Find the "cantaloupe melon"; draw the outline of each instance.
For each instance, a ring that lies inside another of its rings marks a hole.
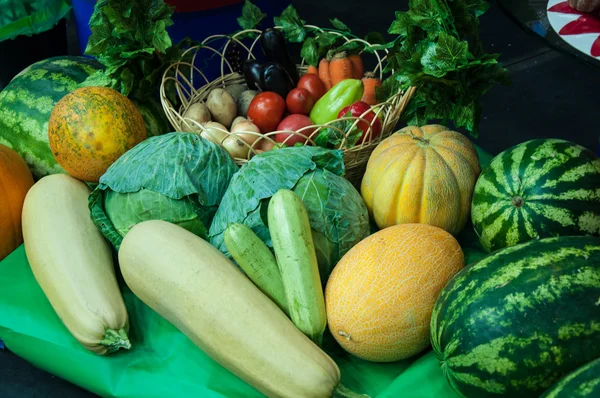
[[[347,253],[335,267],[327,283],[325,295],[328,326],[334,337],[345,350],[362,359],[378,362],[392,362],[410,357],[424,350],[429,344],[431,312],[442,287],[464,266],[464,256],[459,244],[451,234],[439,228],[425,224],[402,224],[384,229],[364,239]]]

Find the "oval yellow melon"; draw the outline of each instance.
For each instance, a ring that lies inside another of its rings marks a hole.
[[[401,223],[425,223],[439,227],[455,235],[463,229],[469,218],[473,191],[477,179],[481,171],[477,153],[471,141],[461,133],[450,131],[442,125],[428,125],[422,127],[408,126],[382,141],[376,148],[369,159],[361,187],[361,194],[370,213],[379,227],[384,228]]]
[[[122,154],[147,138],[147,133],[143,118],[131,100],[113,89],[102,87],[83,87],[72,92],[61,99],[54,108],[51,114],[48,131],[50,147],[57,161],[71,176],[84,181],[97,182],[111,164],[115,162]]]
[[[5,146],[0,144],[0,261],[19,246],[23,242],[21,214],[25,197],[34,182],[32,175],[26,162],[21,158],[17,152]]]
[[[443,287],[465,264],[462,250],[454,237],[440,228],[424,224],[402,224],[381,230],[365,239],[350,250],[335,267],[327,283],[325,294],[328,326],[333,336],[346,351],[365,360],[379,362],[392,362],[410,357],[424,350],[429,344],[431,313],[436,300]]]

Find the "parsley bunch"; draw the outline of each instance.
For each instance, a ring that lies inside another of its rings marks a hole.
[[[164,72],[169,65],[180,60],[186,47],[191,46],[191,41],[186,39],[174,46],[166,29],[174,23],[171,18],[174,9],[162,0],[141,0],[133,1],[111,0],[98,0],[90,21],[91,34],[84,54],[95,56],[106,68],[91,75],[82,85],[111,87],[124,95],[144,101],[156,94]],[[170,97],[175,97],[174,90],[170,90]]]
[[[418,90],[401,117],[403,121],[411,125],[424,125],[432,120],[453,121],[456,127],[462,127],[469,131],[473,137],[477,137],[481,110],[480,97],[491,88],[499,83],[509,84],[508,72],[498,63],[498,54],[487,54],[483,51],[479,33],[479,17],[488,10],[488,3],[484,0],[409,0],[409,10],[405,12],[396,12],[396,18],[389,28],[388,33],[396,36],[391,47],[385,71],[394,73],[384,80],[382,86],[377,93],[379,100],[384,100],[401,89],[405,90],[412,86],[416,86]]]

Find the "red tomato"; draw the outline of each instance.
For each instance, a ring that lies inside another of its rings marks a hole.
[[[292,114],[301,114],[308,115],[314,104],[314,100],[312,96],[309,91],[304,88],[295,88],[289,92],[286,99],[286,103],[288,111]]]
[[[345,107],[338,113],[338,118],[344,117],[349,112],[351,112],[351,116],[356,117],[361,117],[366,120],[358,121],[357,127],[364,132],[363,134],[357,142],[357,146],[365,140],[368,129],[372,124],[372,129],[367,142],[377,137],[381,132],[381,121],[371,109],[371,106],[361,100],[351,105]],[[363,116],[362,116],[366,111],[370,111]]]
[[[285,109],[285,101],[279,94],[267,91],[258,94],[254,97],[249,106],[247,114],[247,118],[255,124],[260,129],[263,134],[269,132],[274,131],[281,120]]]
[[[283,119],[277,127],[277,131],[289,131],[296,132],[304,127],[314,125],[311,119],[305,115],[297,114],[292,114]],[[299,134],[281,133],[276,134],[275,141],[279,143],[285,143],[286,146],[293,146],[297,143],[306,143],[307,139],[301,136],[310,137],[316,128],[309,128],[301,131]]]
[[[327,90],[324,84],[320,78],[315,74],[306,74],[300,78],[297,87],[306,89],[310,93],[316,103],[326,92]]]

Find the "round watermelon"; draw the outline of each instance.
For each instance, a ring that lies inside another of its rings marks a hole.
[[[482,173],[477,182],[473,194],[471,215],[474,228],[484,249],[492,251],[536,239],[560,236],[587,235],[600,235],[600,159],[588,149],[568,141],[556,139],[536,139],[518,145],[500,153]]]
[[[24,70],[11,81],[0,93],[0,143],[12,148],[24,158],[36,179],[48,174],[65,172],[57,163],[50,149],[48,139],[48,123],[55,104],[68,93],[76,89],[80,83],[96,71],[102,68],[101,64],[91,58],[70,56],[64,56],[51,58],[35,63]]]
[[[431,342],[442,369],[451,386],[462,396],[470,398],[498,397],[517,398],[536,398],[567,374],[600,356],[600,238],[588,236],[571,236],[536,240],[502,249],[463,269],[442,290],[432,311],[431,326]]]
[[[0,143],[16,151],[27,163],[36,179],[52,173],[65,173],[54,158],[49,146],[48,135],[48,123],[55,104],[66,95],[78,88],[80,84],[92,74],[104,67],[92,58],[77,56],[61,56],[51,58],[35,63],[24,70],[11,81],[0,93]],[[133,100],[145,122],[148,136],[163,134],[170,131],[169,123],[159,101],[153,98],[149,98],[142,101]]]
[[[595,398],[600,397],[600,358],[583,366],[572,372],[563,378],[556,384],[544,393],[540,398]]]

